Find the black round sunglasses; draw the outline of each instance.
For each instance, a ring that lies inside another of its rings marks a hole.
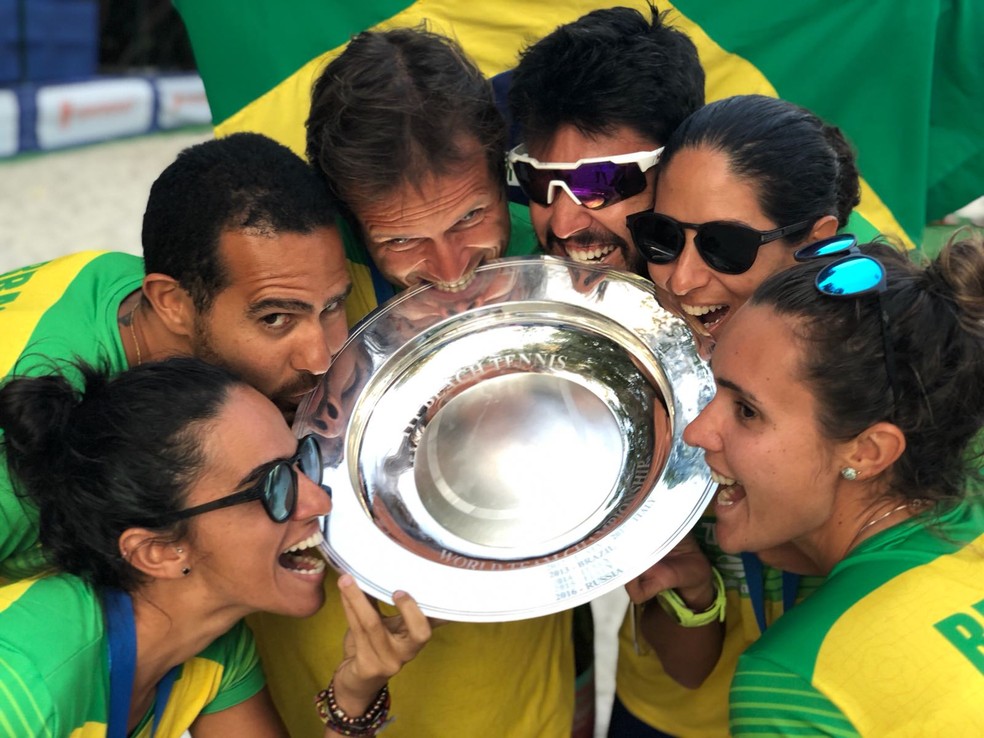
[[[180,510],[161,519],[162,524],[174,522],[212,511],[260,499],[269,517],[276,523],[286,522],[293,514],[297,504],[298,482],[295,466],[307,477],[320,486],[323,467],[322,457],[316,433],[307,435],[300,440],[296,454],[291,458],[274,461],[260,473],[258,480],[247,488],[204,504]]]
[[[765,244],[807,230],[814,221],[804,221],[773,230],[761,231],[740,224],[724,221],[711,221],[701,224],[682,222],[664,214],[646,211],[628,215],[626,222],[636,247],[647,261],[656,264],[667,264],[677,260],[686,244],[686,229],[696,230],[694,242],[701,257],[715,271],[728,274],[740,274],[749,270],[756,260],[758,249]]]

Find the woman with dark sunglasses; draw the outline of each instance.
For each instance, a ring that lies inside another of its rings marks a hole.
[[[628,216],[629,228],[664,304],[682,315],[712,343],[763,280],[793,265],[796,248],[832,236],[850,222],[866,238],[874,236],[871,227],[850,217],[860,198],[860,184],[853,153],[840,131],[823,123],[815,114],[785,101],[758,95],[741,95],[710,103],[689,116],[668,139],[658,167],[654,210]],[[676,550],[626,587],[637,611],[627,615],[620,634],[616,695],[609,735],[615,738],[681,737],[723,735],[727,733],[727,690],[739,654],[798,600],[808,595],[820,580],[773,569],[748,552],[740,556],[723,553],[716,542],[714,514],[710,512]]]
[[[859,177],[851,148],[838,129],[825,125],[815,114],[783,100],[756,95],[742,95],[710,103],[690,116],[670,137],[661,156],[654,210],[628,216],[628,221],[635,245],[646,259],[651,279],[666,292],[670,308],[695,317],[712,336],[718,334],[729,318],[765,278],[792,264],[795,247],[833,235],[846,224],[860,198]]]
[[[320,453],[317,438],[295,439],[274,404],[224,370],[193,359],[180,358],[133,368],[113,378],[81,365],[81,392],[63,375],[13,379],[0,388],[0,423],[6,460],[20,493],[32,499],[40,513],[40,538],[52,569],[49,574],[0,588],[0,717],[11,735],[85,735],[178,737],[189,729],[195,737],[287,735],[267,693],[252,639],[241,618],[258,610],[305,618],[322,606],[325,563],[317,550],[322,538],[319,518],[331,510],[329,491],[322,488]],[[408,595],[395,594],[399,616],[383,619],[348,576],[338,582],[350,627],[344,659],[323,693],[311,696],[311,707],[324,719],[326,735],[372,735],[386,720],[390,697],[385,683],[428,641],[430,624]]]
[[[983,735],[984,721],[984,499],[967,481],[980,475],[980,447],[968,455],[984,424],[984,241],[979,237],[950,243],[933,262],[920,267],[884,244],[803,249],[796,258],[806,262],[765,281],[732,319],[712,354],[717,395],[683,433],[685,442],[700,447],[720,487],[713,504],[717,542],[726,553],[756,552],[771,565],[827,577],[817,590],[775,622],[740,658],[730,692],[730,731],[733,736],[802,735]]]

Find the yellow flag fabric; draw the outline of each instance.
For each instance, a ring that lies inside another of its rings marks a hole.
[[[864,180],[860,213],[880,231],[899,236],[909,247],[918,242],[927,219],[940,217],[984,193],[984,108],[977,94],[984,86],[984,4],[971,0],[923,0],[901,6],[893,0],[848,0],[837,4],[821,0],[748,0],[742,3],[723,3],[718,0],[676,0],[658,7],[672,12],[672,21],[694,39],[707,73],[707,100],[743,93],[773,94],[806,106],[842,128],[857,147]],[[620,4],[649,12],[646,2],[578,0],[563,3],[523,0],[366,0],[358,5],[334,0],[255,0],[246,5],[237,0],[174,0],[189,30],[219,136],[244,129],[264,132],[302,154],[310,86],[323,66],[359,31],[428,23],[432,29],[455,37],[490,77],[514,66],[519,50],[561,25],[597,8]]]

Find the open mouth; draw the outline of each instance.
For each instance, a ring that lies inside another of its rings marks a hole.
[[[720,509],[723,508],[728,508],[745,498],[746,494],[744,488],[734,479],[715,472],[712,468],[711,473],[712,481],[719,485],[715,498],[715,506]]]
[[[324,540],[322,532],[318,530],[308,537],[283,551],[277,559],[280,566],[296,574],[314,577],[320,575],[325,569],[326,563],[320,552],[319,546]]]
[[[700,306],[681,304],[682,309],[688,314],[696,318],[710,332],[719,325],[730,312],[730,307],[724,304]]]
[[[583,263],[597,263],[602,261],[610,254],[615,251],[617,247],[612,244],[605,244],[597,246],[586,248],[565,247],[566,255],[572,260]]]

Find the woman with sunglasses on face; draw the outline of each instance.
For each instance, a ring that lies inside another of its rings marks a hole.
[[[793,264],[794,247],[830,236],[846,226],[853,209],[860,201],[860,182],[852,150],[838,128],[826,125],[811,112],[786,101],[758,95],[742,95],[710,103],[687,118],[668,140],[659,162],[657,191],[653,210],[628,216],[628,224],[635,244],[648,263],[650,278],[667,293],[671,309],[695,317],[712,336],[717,336],[730,317],[765,278]],[[850,230],[868,237],[853,223]]]
[[[139,366],[112,379],[83,366],[81,393],[61,375],[13,379],[0,388],[0,423],[6,460],[19,492],[31,497],[40,511],[40,537],[53,573],[0,588],[0,718],[10,735],[84,735],[178,737],[188,730],[195,736],[286,736],[267,693],[250,633],[240,619],[260,609],[305,618],[322,606],[325,563],[315,551],[322,539],[319,517],[331,511],[330,497],[322,487],[319,442],[312,435],[298,443],[269,399],[223,370],[190,358]],[[431,633],[427,620],[407,594],[394,595],[401,616],[383,620],[349,577],[341,577],[340,592],[350,624],[345,658],[325,691],[310,700],[326,724],[326,735],[372,735],[386,719],[389,700],[385,682],[422,648]]]
[[[717,395],[683,433],[685,442],[703,448],[706,460],[721,485],[714,502],[717,540],[726,552],[755,551],[776,566],[806,566],[827,577],[819,588],[781,618],[740,657],[729,699],[732,735],[983,735],[984,719],[984,500],[966,484],[982,461],[967,453],[984,422],[984,240],[954,242],[924,268],[880,243],[857,248],[844,238],[803,249],[796,257],[807,262],[764,282],[734,317],[712,354]]]
[[[628,216],[629,230],[666,307],[682,315],[712,344],[735,313],[766,278],[794,264],[795,248],[831,236],[849,223],[867,238],[876,235],[868,225],[850,218],[860,198],[859,176],[850,146],[838,129],[825,125],[816,115],[785,100],[746,94],[710,103],[689,116],[668,139],[659,164],[654,210]],[[713,511],[708,512],[678,548],[626,588],[636,608],[626,616],[620,635],[616,695],[609,736],[621,738],[676,736],[684,738],[724,735],[727,731],[727,690],[739,653],[819,581],[768,568],[754,554],[727,555],[717,546]]]

